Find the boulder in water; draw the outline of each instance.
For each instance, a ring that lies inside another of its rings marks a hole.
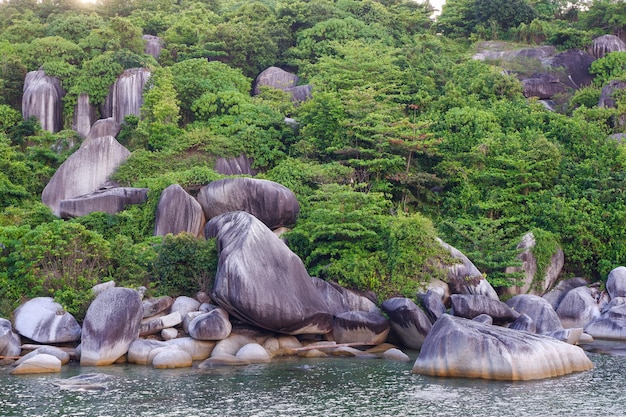
[[[564,343],[553,338],[480,323],[446,314],[437,321],[425,340],[419,355],[413,367],[413,372],[432,376],[492,379],[501,380],[530,380],[547,378],[590,369],[594,366],[582,349],[576,346]]]
[[[10,321],[6,319],[0,318],[0,356],[5,357],[5,358],[0,359],[0,365],[8,364],[14,361],[16,357],[20,355],[21,351],[21,341],[19,336],[14,332]]]
[[[287,334],[323,334],[331,331],[333,317],[328,306],[314,286],[300,258],[296,255],[258,219],[249,213],[240,211],[223,214],[210,220],[205,228],[206,238],[217,238],[219,258],[217,271],[211,296],[215,302],[233,316],[253,325],[269,330]]]
[[[9,374],[16,375],[50,373],[56,373],[61,371],[62,363],[57,357],[47,354],[38,354],[21,363],[12,370]]]
[[[138,338],[141,321],[143,313],[141,300],[138,292],[132,289],[116,287],[108,290],[97,296],[88,309],[84,320],[81,347],[80,365],[91,366],[110,365],[127,352],[132,342]]]

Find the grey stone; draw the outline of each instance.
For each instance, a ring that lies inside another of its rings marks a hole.
[[[626,43],[616,36],[615,35],[607,34],[595,38],[589,48],[589,52],[593,57],[597,59],[602,58],[608,54],[612,52],[626,52]]]
[[[143,68],[131,68],[124,71],[110,88],[108,94],[102,107],[102,113],[104,117],[112,117],[117,123],[123,123],[125,116],[130,115],[141,116],[140,110],[143,103],[143,92],[145,85],[151,74],[150,70]]]
[[[229,320],[228,313],[224,310],[220,308],[218,308],[206,313],[202,313],[192,319],[188,326],[187,332],[192,338],[200,340],[221,340],[227,338],[230,334],[232,330],[232,325]]]

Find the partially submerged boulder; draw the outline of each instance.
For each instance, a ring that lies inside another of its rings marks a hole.
[[[12,370],[9,372],[13,375],[33,374],[48,373],[57,373],[61,371],[62,364],[60,360],[54,356],[47,354],[39,354],[23,362]]]
[[[582,349],[576,346],[564,343],[553,338],[480,323],[474,321],[448,315],[444,315],[435,324],[425,340],[419,355],[413,367],[413,372],[431,376],[494,379],[499,380],[530,380],[547,378],[590,369],[594,366]]]
[[[63,99],[65,92],[61,85],[61,81],[56,77],[47,76],[43,70],[32,71],[27,73],[25,79],[22,100],[22,114],[24,121],[33,116],[38,120],[42,128],[50,132],[55,133],[61,130],[63,126],[63,118],[62,114],[63,108]]]
[[[72,315],[64,310],[62,306],[50,297],[37,297],[26,302],[16,309],[14,313],[14,326],[16,331],[23,336],[41,344],[55,344],[78,341],[81,336],[81,327]]]
[[[147,201],[148,189],[144,188],[118,187],[120,188],[114,188],[99,190],[93,193],[77,197],[61,200],[59,204],[59,214],[61,218],[66,219],[74,218],[84,216],[94,212],[102,212],[110,214],[115,214],[124,210],[128,205],[141,204]]]
[[[170,233],[174,235],[184,232],[196,237],[202,236],[203,228],[206,222],[202,208],[198,201],[190,195],[178,184],[172,184],[165,189],[161,194],[157,208],[156,215],[154,236],[164,236]]]
[[[130,155],[129,151],[111,136],[94,138],[90,144],[73,153],[57,170],[42,192],[42,202],[49,207],[56,216],[60,216],[60,203],[64,200],[89,194],[105,187],[110,177],[114,172]]]
[[[432,326],[431,322],[427,316],[412,300],[402,297],[394,297],[383,302],[382,309],[387,315],[392,329],[403,345],[411,349],[419,350],[421,347],[425,338]]]
[[[137,291],[126,288],[117,287],[108,290],[98,295],[88,308],[84,321],[81,347],[80,364],[84,366],[91,366],[110,365],[127,352],[132,342],[138,338],[143,311],[140,297]]]
[[[271,229],[294,224],[299,213],[299,204],[295,195],[292,191],[282,185],[272,181],[242,177],[238,178],[228,178],[212,182],[202,188],[198,194],[197,198],[204,211],[207,220],[222,214],[237,211],[244,211],[256,217]]]
[[[217,238],[219,256],[218,267],[211,296],[213,300],[230,314],[246,322],[262,328],[287,334],[324,334],[331,331],[333,317],[328,306],[314,286],[300,258],[296,255],[262,223],[252,215],[241,211],[223,214],[210,220],[205,228],[206,238]]]

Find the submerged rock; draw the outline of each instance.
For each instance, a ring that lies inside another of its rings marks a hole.
[[[100,373],[91,373],[87,374],[83,374],[68,378],[62,379],[58,379],[52,382],[53,385],[58,387],[63,390],[76,391],[100,391],[108,388],[108,382],[113,378],[109,375]]]
[[[61,371],[62,363],[57,357],[46,354],[39,354],[23,362],[13,369],[9,374],[16,375],[48,373],[56,373]]]
[[[328,306],[314,286],[300,258],[296,255],[262,223],[251,214],[239,211],[221,215],[210,220],[205,228],[205,234],[207,238],[217,237],[219,256],[218,267],[211,296],[215,302],[233,316],[253,325],[269,330],[287,334],[323,334],[331,331],[333,317]]]
[[[621,340],[626,340],[626,304],[619,304],[610,308],[599,317],[594,320],[585,327],[585,332],[593,337],[598,339]]]
[[[446,314],[437,321],[426,339],[413,368],[413,372],[426,375],[445,377],[477,378],[503,380],[530,380],[547,378],[590,369],[594,366],[582,349],[576,346],[564,343],[553,338],[479,323],[474,321],[452,316]]]

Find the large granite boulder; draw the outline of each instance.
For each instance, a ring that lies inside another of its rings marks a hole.
[[[233,158],[228,158],[220,157],[216,159],[215,167],[215,171],[223,175],[248,175],[253,176],[258,173],[256,169],[252,168],[253,163],[253,159],[243,154]]]
[[[91,366],[110,365],[127,352],[132,342],[138,338],[143,312],[141,298],[137,291],[126,288],[116,287],[103,292],[90,305],[84,319],[80,353],[80,365],[85,366]]]
[[[63,104],[62,100],[65,94],[59,79],[55,77],[47,76],[43,70],[27,72],[25,79],[22,100],[22,115],[24,120],[33,117],[37,118],[42,128],[50,132],[55,133],[61,130],[63,126]]]
[[[205,313],[201,313],[193,318],[190,322],[187,330],[190,337],[199,340],[222,340],[227,338],[230,334],[232,330],[232,325],[226,311],[220,308],[215,309]]]
[[[600,317],[602,308],[607,301],[597,288],[589,287],[578,287],[568,292],[559,305],[556,312],[559,317],[564,328],[573,328],[584,327],[589,323],[599,317]]]
[[[110,88],[108,94],[102,107],[102,113],[103,117],[112,117],[117,123],[123,123],[125,116],[130,115],[140,116],[140,110],[143,103],[143,92],[145,85],[151,74],[150,70],[143,68],[131,68],[124,71]]]
[[[110,136],[117,137],[121,129],[121,123],[117,122],[113,117],[107,117],[109,118],[100,119],[94,122],[88,131],[88,133],[85,139],[81,144],[81,148],[87,145],[95,138]]]
[[[421,347],[425,338],[432,326],[431,322],[424,312],[410,299],[402,297],[394,297],[383,302],[382,309],[386,314],[394,334],[395,334],[405,347],[412,349],[419,350]]]
[[[260,93],[260,87],[266,86],[277,89],[284,90],[295,87],[299,81],[299,77],[280,68],[276,67],[269,67],[260,73],[255,80],[255,85],[253,90],[253,94],[256,95]]]
[[[537,333],[542,334],[549,334],[562,328],[560,320],[557,314],[548,301],[539,296],[528,294],[522,294],[513,297],[506,301],[507,305],[517,312],[529,316],[535,324]]]
[[[390,325],[388,320],[380,314],[374,313],[353,311],[340,314],[335,317],[332,333],[335,341],[340,344],[345,343],[358,343],[378,345],[385,342],[390,330]]]
[[[575,372],[589,370],[594,366],[581,348],[562,342],[550,337],[479,323],[474,321],[448,315],[444,315],[435,324],[426,338],[419,355],[413,367],[413,372],[426,375],[445,377],[479,378],[501,380],[528,380],[548,378]]]
[[[588,281],[580,277],[572,278],[560,281],[554,288],[542,296],[545,299],[549,302],[555,311],[559,305],[562,300],[570,290],[580,287],[588,285],[589,283]]]
[[[626,303],[616,303],[599,317],[589,323],[585,328],[585,332],[597,339],[626,340]]]
[[[73,316],[64,310],[62,306],[54,301],[52,297],[39,297],[30,300],[18,307],[14,313],[14,328],[21,335],[39,343],[46,344],[55,344],[78,341],[81,336],[81,327]]]
[[[448,283],[450,290],[453,294],[468,294],[483,295],[495,300],[499,300],[497,293],[472,262],[462,253],[457,249],[437,238],[442,247],[448,251],[453,258],[460,262],[443,266],[447,270],[448,276]]]
[[[618,297],[626,297],[626,267],[621,266],[612,270],[608,275],[606,285],[606,289],[611,299]]]
[[[74,152],[57,170],[42,192],[42,202],[49,207],[56,216],[60,216],[60,201],[92,193],[106,186],[109,178],[114,172],[130,155],[129,151],[111,136],[95,138],[90,144]]]
[[[253,215],[241,211],[223,214],[210,220],[205,228],[205,237],[210,238],[217,238],[219,256],[218,267],[211,296],[215,302],[233,316],[253,325],[270,330],[288,334],[324,334],[331,331],[333,318],[328,306],[314,286],[301,260],[277,237]]]
[[[482,314],[489,315],[493,320],[493,324],[501,324],[510,323],[516,320],[520,314],[512,309],[504,303],[498,300],[494,300],[488,297],[481,295],[475,295],[453,294],[451,298],[452,311],[454,316],[462,317],[468,319],[472,319]]]
[[[614,35],[607,34],[598,37],[594,39],[589,49],[589,53],[596,59],[602,58],[606,55],[612,52],[626,52],[626,43],[618,37]]]
[[[506,288],[501,291],[501,295],[529,294],[542,295],[553,286],[564,264],[564,253],[559,246],[554,253],[545,271],[537,271],[537,260],[533,252],[536,245],[536,241],[532,232],[524,235],[516,248],[521,251],[516,258],[523,264],[518,267],[510,267],[506,268],[506,273],[522,273],[524,277],[521,285]]]
[[[101,190],[86,195],[62,200],[59,204],[59,216],[64,219],[80,217],[95,212],[102,212],[110,214],[115,214],[124,210],[128,205],[141,204],[147,201],[148,189],[143,188],[120,187]]]
[[[96,109],[89,101],[89,97],[86,93],[82,93],[78,96],[77,103],[74,109],[74,113],[72,127],[79,135],[82,138],[87,137],[94,123],[97,119],[97,114]]]
[[[197,197],[207,219],[211,219],[222,214],[235,211],[244,211],[256,217],[271,229],[294,224],[299,213],[299,204],[294,193],[282,185],[272,181],[241,177],[243,178],[229,178],[211,182],[200,190]]]
[[[163,48],[163,41],[160,37],[152,35],[143,35],[142,38],[145,42],[145,46],[144,50],[145,54],[150,55],[157,60],[159,59],[161,52]]]
[[[198,237],[203,235],[203,229],[206,222],[203,210],[200,204],[197,200],[190,195],[178,184],[174,184],[167,187],[161,194],[157,208],[154,236],[164,236],[170,233],[174,235],[184,232],[192,235]]]

